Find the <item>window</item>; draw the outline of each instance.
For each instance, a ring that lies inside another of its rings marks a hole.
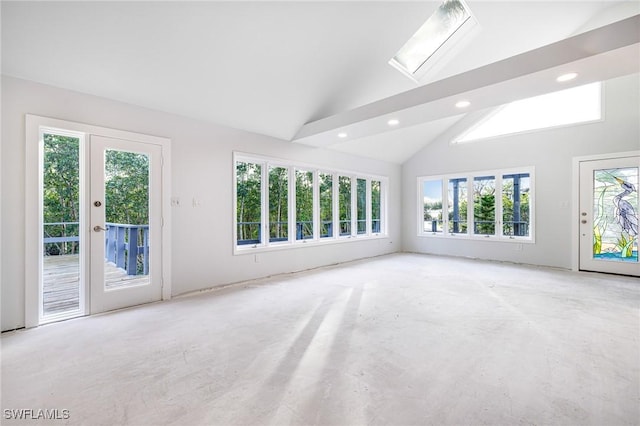
[[[320,238],[329,238],[334,236],[333,229],[333,175],[326,173],[319,173],[320,209]]]
[[[445,0],[427,20],[403,46],[389,62],[393,66],[405,74],[413,78],[420,76],[430,67],[443,58],[446,53],[445,45],[449,49],[459,40],[468,36],[475,23],[470,11],[462,0]]]
[[[261,243],[261,221],[262,213],[261,208],[262,204],[261,193],[261,165],[253,163],[238,161],[236,165],[236,237],[238,244],[257,244]]]
[[[419,223],[418,232],[421,236],[462,237],[509,241],[513,240],[533,242],[533,167],[525,169],[487,172],[418,178],[419,206]],[[443,193],[448,194],[443,200]]]
[[[468,204],[467,195],[467,178],[453,178],[448,180],[448,224],[447,229],[450,234],[467,234],[467,208]]]
[[[530,175],[526,173],[508,174],[502,176],[502,217],[503,235],[512,236],[529,237],[530,203],[529,201],[530,189]]]
[[[443,215],[443,196],[442,179],[438,179],[436,180],[426,180],[421,184],[422,195],[423,217],[423,232],[442,233],[444,224]]]
[[[356,199],[357,213],[357,234],[364,234],[367,232],[366,219],[366,183],[367,183],[365,179],[357,179]]]
[[[352,205],[351,194],[351,178],[346,176],[339,176],[339,214],[340,228],[339,236],[351,236],[351,209]]]
[[[288,241],[288,169],[284,167],[279,167],[269,166],[269,191],[268,195],[269,199],[269,241],[272,242]]]
[[[386,178],[342,171],[321,170],[309,164],[292,164],[286,161],[234,153],[234,164],[236,173],[235,186],[235,217],[234,253],[246,252],[252,249],[282,248],[311,243],[345,242],[354,239],[385,236]]]
[[[378,180],[371,180],[371,197],[372,211],[371,218],[372,216],[371,231],[372,233],[377,234],[381,232],[381,182]]]
[[[513,102],[499,108],[492,114],[468,130],[452,142],[454,143],[471,142],[492,137],[566,125],[596,121],[601,119],[602,110],[601,93],[601,82],[589,84]]]
[[[496,216],[495,211],[495,176],[474,177],[474,191],[473,196],[474,218],[474,234],[479,235],[495,235]]]
[[[314,227],[313,214],[313,172],[297,169],[296,170],[296,240],[304,240],[313,238]]]

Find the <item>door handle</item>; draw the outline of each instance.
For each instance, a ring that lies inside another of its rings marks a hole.
[[[99,225],[95,225],[93,229],[95,232],[106,231],[108,230],[104,228]]]

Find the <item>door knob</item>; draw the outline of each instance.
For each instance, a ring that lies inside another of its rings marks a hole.
[[[108,230],[98,225],[97,225],[96,226],[95,225],[93,229],[95,232],[106,231]]]

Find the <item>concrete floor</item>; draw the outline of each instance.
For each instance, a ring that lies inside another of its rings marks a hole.
[[[91,425],[320,424],[351,425],[628,425],[640,423],[640,343],[640,280],[631,278],[423,255],[399,254],[291,275],[271,278],[137,308],[2,334],[2,424],[29,424],[6,420],[6,409],[68,409],[68,420],[54,420],[52,424]]]

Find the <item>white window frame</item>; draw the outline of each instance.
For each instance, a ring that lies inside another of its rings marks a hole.
[[[232,168],[233,178],[233,229],[233,255],[253,253],[264,251],[287,249],[362,240],[366,239],[387,238],[387,217],[388,177],[344,170],[337,170],[306,163],[302,163],[270,157],[239,152],[234,152]],[[237,230],[238,223],[237,212],[237,162],[243,162],[261,165],[261,229],[260,242],[255,244],[238,245]],[[287,241],[269,242],[269,222],[268,175],[269,167],[288,167],[288,209],[289,231]],[[313,238],[297,240],[296,235],[296,179],[295,174],[296,170],[303,170],[313,173]],[[319,174],[330,174],[332,178],[332,217],[333,221],[332,230],[333,235],[326,237],[320,237],[320,185]],[[339,176],[349,177],[351,181],[351,231],[349,235],[340,236],[339,227]],[[366,233],[357,234],[357,179],[366,179]],[[371,181],[380,181],[380,232],[372,233]]]
[[[418,237],[441,238],[449,238],[522,243],[535,243],[535,169],[532,165],[527,167],[494,170],[427,176],[421,176],[417,178],[417,233]],[[502,195],[503,187],[503,176],[512,174],[529,174],[530,183],[529,196],[529,236],[504,235],[502,219],[503,215]],[[495,204],[495,233],[490,235],[480,234],[474,234],[474,192],[473,188],[474,178],[493,175],[495,184],[496,199]],[[448,213],[449,209],[448,188],[449,179],[465,178],[467,183],[467,233],[453,233],[449,231],[449,222]],[[442,196],[443,230],[438,232],[424,231],[424,199],[423,188],[424,182],[442,180]]]

